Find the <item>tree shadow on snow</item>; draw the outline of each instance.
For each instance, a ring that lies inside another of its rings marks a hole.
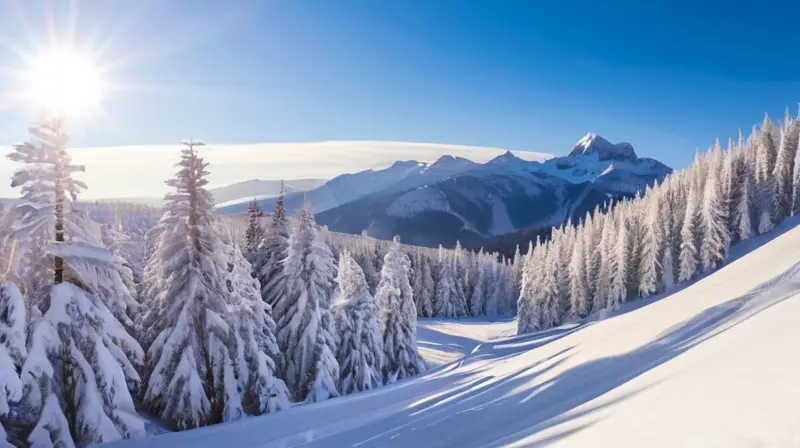
[[[526,446],[544,446],[587,428],[603,418],[601,410],[615,403],[622,402],[655,385],[651,383],[623,393],[616,393],[603,400],[593,401],[699,344],[728,330],[772,306],[800,292],[800,262],[785,272],[763,283],[746,294],[705,310],[665,331],[654,340],[628,353],[595,360],[573,367],[544,382],[531,387],[537,377],[553,370],[568,359],[575,347],[568,348],[534,364],[520,369],[517,360],[509,361],[507,373],[503,371],[504,357],[493,359],[482,374],[463,378],[457,386],[442,393],[428,396],[410,405],[403,411],[367,426],[359,428],[345,438],[325,440],[332,447],[338,442],[354,446],[502,446],[516,442]],[[560,432],[538,439],[536,435],[550,428],[563,428]],[[536,333],[531,340],[544,339],[545,343],[553,341]],[[567,329],[561,333],[555,332],[556,338],[575,329]]]

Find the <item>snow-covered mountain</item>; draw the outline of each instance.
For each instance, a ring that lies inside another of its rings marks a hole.
[[[318,214],[318,222],[328,226],[331,230],[357,234],[365,230],[372,236],[386,240],[397,234],[408,244],[435,246],[439,244],[454,245],[457,239],[469,246],[479,246],[486,238],[530,228],[548,228],[572,218],[580,218],[589,210],[611,198],[632,196],[667,175],[672,170],[656,160],[638,157],[629,143],[612,144],[590,132],[578,142],[570,155],[540,162],[523,160],[508,152],[484,164],[470,164],[451,159],[441,160],[388,187]],[[436,175],[426,177],[425,173],[436,171]],[[440,164],[448,168],[435,170]]]
[[[313,210],[318,213],[376,193],[404,191],[428,184],[433,184],[452,177],[481,165],[464,157],[448,155],[444,155],[432,163],[421,162],[413,160],[397,161],[385,169],[370,169],[351,174],[343,174],[335,177],[324,184],[305,193],[289,194],[286,198],[286,209],[291,213],[299,209],[305,196],[310,203]],[[516,157],[520,160],[543,161],[554,157],[549,154],[519,151]],[[241,213],[246,211],[247,203],[218,206],[218,212],[224,214]],[[274,205],[274,198],[265,198],[259,201],[262,210],[271,210]],[[482,155],[490,149],[481,149]],[[494,154],[503,154],[498,149]]]
[[[209,427],[145,439],[115,442],[110,447],[131,448],[140,447],[201,448],[222,446],[251,447],[324,447],[357,446],[365,448],[392,446],[522,447],[527,446],[582,447],[796,447],[800,432],[797,408],[800,392],[795,380],[800,374],[795,342],[800,336],[800,265],[796,249],[800,244],[798,219],[785,220],[780,229],[733,246],[727,265],[708,276],[660,296],[624,304],[619,311],[536,333],[493,339],[514,330],[508,322],[420,320],[419,343],[430,362],[446,364],[418,378],[319,404],[296,406],[290,410]]]

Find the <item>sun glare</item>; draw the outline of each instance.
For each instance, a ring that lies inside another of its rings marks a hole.
[[[81,54],[65,50],[60,50],[43,54],[35,59],[28,75],[29,85],[29,98],[37,107],[42,107],[51,112],[72,117],[89,115],[100,107],[103,93],[102,71],[92,63],[90,59]]]

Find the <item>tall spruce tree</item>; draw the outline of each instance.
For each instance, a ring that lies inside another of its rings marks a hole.
[[[336,329],[339,336],[337,359],[340,366],[340,391],[345,395],[355,392],[373,389],[382,386],[383,360],[384,356],[382,336],[378,320],[378,311],[373,298],[369,292],[362,270],[347,251],[340,254],[337,280],[338,284],[338,294],[334,307],[336,319]]]
[[[416,376],[425,370],[424,362],[418,352],[416,333],[416,312],[408,277],[408,272],[410,263],[407,256],[402,252],[398,239],[396,237],[385,257],[381,273],[381,279],[377,289],[375,299],[379,306],[381,330],[385,355],[383,365],[385,382],[389,383],[406,378]]]

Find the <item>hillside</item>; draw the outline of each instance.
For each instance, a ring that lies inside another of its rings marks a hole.
[[[799,220],[793,217],[774,232],[734,246],[728,264],[712,274],[667,295],[628,303],[613,316],[590,316],[589,322],[568,324],[548,331],[484,343],[472,348],[464,358],[418,378],[368,393],[363,393],[257,418],[187,432],[109,444],[116,447],[205,447],[235,445],[241,447],[328,446],[632,446],[664,447],[685,446],[790,446],[800,438],[800,416],[793,410],[800,397],[795,378],[800,374],[794,341],[800,338],[800,264],[796,249],[800,244]],[[473,332],[491,333],[475,325]]]

